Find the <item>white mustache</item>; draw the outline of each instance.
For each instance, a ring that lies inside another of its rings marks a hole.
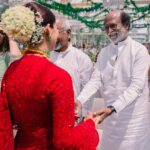
[[[118,35],[118,32],[114,32],[116,33],[111,33],[107,35],[109,36],[114,36]]]
[[[55,47],[55,49],[56,51],[60,49],[61,47],[60,41],[59,43],[58,41]]]

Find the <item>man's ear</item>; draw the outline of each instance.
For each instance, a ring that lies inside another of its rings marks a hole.
[[[125,29],[127,29],[129,31],[130,28],[128,24],[124,24]]]

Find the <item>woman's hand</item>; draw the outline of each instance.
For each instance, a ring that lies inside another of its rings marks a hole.
[[[112,114],[112,109],[107,107],[105,108],[103,108],[98,111],[95,113],[94,112],[95,116],[99,117],[97,116],[101,117],[99,119],[99,123],[103,122],[103,120],[104,120],[109,116]]]
[[[85,121],[89,119],[93,120],[95,124],[96,127],[98,124],[102,122],[103,117],[100,116],[95,114],[96,113],[93,113],[89,112],[85,118],[84,121]]]

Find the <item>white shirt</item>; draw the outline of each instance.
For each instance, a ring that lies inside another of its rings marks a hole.
[[[150,54],[149,56],[149,69],[150,67]]]
[[[100,89],[105,102],[106,106],[110,105],[114,106],[117,112],[105,119],[104,124],[104,130],[101,144],[102,150],[150,150],[150,120],[149,111],[150,109],[148,99],[149,92],[148,85],[148,70],[149,66],[148,61],[148,53],[145,47],[141,44],[135,41],[129,37],[124,41],[119,43],[117,46],[112,43],[101,51],[98,57],[95,70],[92,75],[91,80],[87,84],[77,99],[83,103],[89,99],[98,89]]]
[[[74,47],[70,44],[68,48],[65,51],[61,52],[52,51],[51,54],[51,58],[54,63],[58,66],[62,68],[68,72],[72,78],[74,90],[75,97],[77,97],[85,85],[89,80],[93,71],[93,65],[90,59],[86,54]],[[85,107],[90,104],[89,103],[89,101],[88,103]],[[88,109],[90,109],[89,107]]]

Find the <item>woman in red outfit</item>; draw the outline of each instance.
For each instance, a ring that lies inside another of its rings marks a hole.
[[[74,97],[71,78],[68,73],[51,63],[48,59],[44,51],[54,48],[56,41],[57,41],[58,31],[55,24],[55,17],[50,10],[36,3],[32,2],[25,5],[35,12],[35,19],[42,19],[41,24],[43,28],[42,36],[39,36],[38,40],[32,40],[33,36],[28,43],[28,49],[24,52],[24,56],[20,59],[12,63],[8,68],[3,78],[0,101],[0,150],[95,150],[99,140],[95,125],[100,119],[89,115],[84,122],[77,126],[74,126],[75,122],[74,115]],[[18,131],[15,139],[13,139],[12,126],[14,125],[18,127]]]

